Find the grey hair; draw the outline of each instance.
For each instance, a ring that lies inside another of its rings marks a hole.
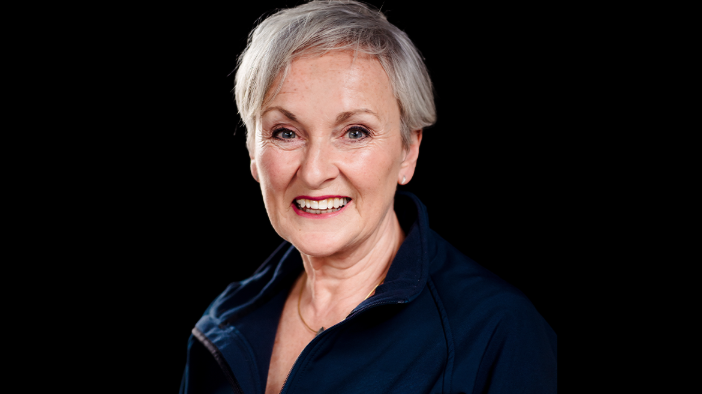
[[[252,152],[257,119],[265,103],[277,95],[288,72],[292,60],[303,55],[322,54],[334,50],[351,50],[374,56],[378,59],[388,76],[400,108],[402,141],[405,148],[409,147],[411,131],[432,125],[436,120],[436,114],[431,81],[425,65],[419,52],[406,34],[388,21],[380,11],[360,2],[349,0],[315,0],[293,8],[281,10],[262,21],[250,34],[247,47],[238,59],[234,90],[237,107],[247,130],[247,148]],[[278,75],[282,75],[280,82],[272,95],[269,91]]]

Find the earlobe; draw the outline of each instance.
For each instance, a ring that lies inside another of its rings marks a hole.
[[[255,160],[252,159],[250,163],[250,167],[251,173],[253,177],[256,181],[260,183],[258,176],[257,168]]]
[[[398,182],[400,185],[404,185],[408,183],[408,181],[412,179],[416,166],[420,146],[422,138],[422,129],[412,131],[410,146],[403,151],[403,159],[400,166],[402,170],[402,174],[399,174],[398,178]]]

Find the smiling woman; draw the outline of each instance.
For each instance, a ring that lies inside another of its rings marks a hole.
[[[397,187],[413,180],[424,128],[436,121],[431,84],[420,55],[405,33],[389,23],[379,11],[354,1],[314,1],[276,13],[263,21],[253,32],[238,65],[235,90],[238,109],[246,125],[252,177],[260,184],[265,208],[273,228],[285,241],[249,279],[231,284],[209,307],[192,332],[188,348],[188,360],[181,388],[181,393],[293,393],[442,393],[555,392],[556,336],[524,295],[465,256],[429,228],[426,209],[415,195],[397,192]]]
[[[389,251],[400,236],[401,230],[392,208],[397,183],[412,178],[421,139],[421,130],[413,131],[409,149],[403,149],[400,127],[400,111],[387,75],[376,58],[347,51],[333,51],[321,56],[303,57],[293,60],[288,73],[278,93],[264,107],[259,129],[253,137],[251,170],[254,177],[260,182],[266,208],[273,227],[280,236],[293,244],[301,253],[331,261],[319,262],[320,267],[327,266],[340,253],[345,254],[351,251],[358,257],[368,255],[374,248]],[[342,209],[327,213],[329,194],[344,200]],[[295,200],[308,199],[312,212],[296,209]],[[393,256],[384,256],[382,261],[388,261]]]

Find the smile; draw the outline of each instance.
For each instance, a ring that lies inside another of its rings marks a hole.
[[[341,210],[351,199],[347,197],[333,197],[317,200],[303,198],[297,199],[293,202],[299,210],[311,214],[327,214]]]

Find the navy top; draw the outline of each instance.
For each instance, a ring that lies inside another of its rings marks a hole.
[[[323,331],[306,346],[292,368],[281,393],[379,393],[556,393],[556,334],[522,293],[464,255],[428,227],[426,207],[411,193],[397,192],[395,210],[406,237],[394,259],[383,284],[377,288],[375,294],[361,303],[341,322]],[[188,344],[188,357],[180,393],[230,393],[263,394],[278,323],[288,293],[303,268],[299,252],[285,241],[249,279],[231,284],[210,306],[194,328]]]

